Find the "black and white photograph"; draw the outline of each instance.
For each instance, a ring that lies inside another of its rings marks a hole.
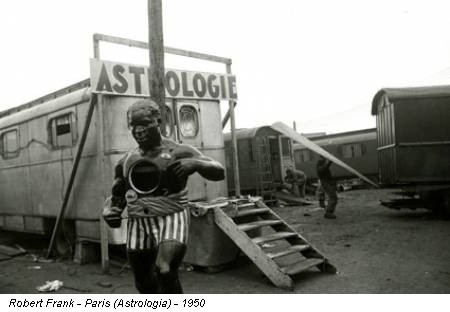
[[[230,0],[13,0],[0,3],[1,76],[0,125],[0,292],[3,306],[12,311],[21,308],[79,308],[170,308],[207,308],[209,295],[280,295],[301,308],[299,295],[360,294],[433,295],[434,300],[448,301],[450,292],[450,3],[437,0],[248,1]],[[321,304],[328,300],[321,296],[315,299]],[[422,297],[424,308],[429,297]]]

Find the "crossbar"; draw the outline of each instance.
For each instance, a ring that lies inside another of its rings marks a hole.
[[[169,47],[164,47],[165,54],[166,53],[200,59],[205,60],[227,64],[232,65],[232,59],[202,53],[181,49]],[[148,49],[149,47],[147,42],[129,39],[120,37],[101,34],[96,33],[93,36],[95,42],[101,41],[123,45],[137,48]]]

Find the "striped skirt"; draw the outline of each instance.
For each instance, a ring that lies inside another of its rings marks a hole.
[[[176,241],[187,245],[188,234],[190,221],[189,209],[186,209],[169,215],[150,217],[129,217],[127,225],[127,250],[141,250],[150,249],[154,243],[157,247],[162,241]]]

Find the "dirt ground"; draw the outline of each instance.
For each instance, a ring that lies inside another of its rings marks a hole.
[[[246,257],[242,256],[232,268],[216,273],[209,273],[181,270],[181,279],[186,293],[266,293],[270,294],[289,293],[316,293],[320,294],[361,293],[450,293],[450,221],[436,219],[427,210],[391,210],[380,205],[379,200],[388,197],[388,190],[360,190],[341,193],[337,209],[338,218],[334,220],[324,219],[322,210],[316,206],[298,206],[277,207],[273,209],[301,234],[327,256],[338,269],[339,273],[334,275],[326,274],[313,270],[295,276],[295,290],[291,292],[274,287],[258,269]],[[30,253],[0,262],[0,293],[37,293],[35,288],[50,280],[61,280],[65,284],[57,293],[136,293],[130,269],[122,265],[113,265],[109,275],[102,274],[100,263],[79,265],[67,260],[57,260],[51,263],[34,262],[31,253],[39,253],[39,249],[49,243],[38,236],[20,235],[10,232],[0,232],[0,244],[19,244],[27,249]]]

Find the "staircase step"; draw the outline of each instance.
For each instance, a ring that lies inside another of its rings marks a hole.
[[[252,209],[242,210],[238,211],[238,213],[236,217],[239,217],[251,215],[255,215],[265,213],[271,210],[268,208],[255,208],[257,209]]]
[[[257,221],[246,223],[241,224],[237,225],[238,229],[242,231],[248,231],[259,228],[265,226],[270,226],[274,225],[281,224],[284,222],[280,220],[260,220],[262,221]]]
[[[284,250],[276,252],[268,253],[267,254],[268,257],[272,259],[278,258],[281,257],[305,250],[310,248],[310,246],[308,245],[293,245],[295,246],[290,246],[290,247]]]
[[[306,270],[310,268],[318,265],[324,263],[324,259],[314,258],[309,258],[302,261],[291,264],[281,268],[281,271],[289,275],[294,275]]]
[[[278,232],[276,233],[275,233],[264,236],[257,237],[252,239],[253,242],[259,245],[269,242],[284,239],[286,238],[298,236],[298,234],[293,232]]]
[[[255,207],[255,203],[252,202],[250,203],[239,204],[238,207],[239,209],[251,207]]]

